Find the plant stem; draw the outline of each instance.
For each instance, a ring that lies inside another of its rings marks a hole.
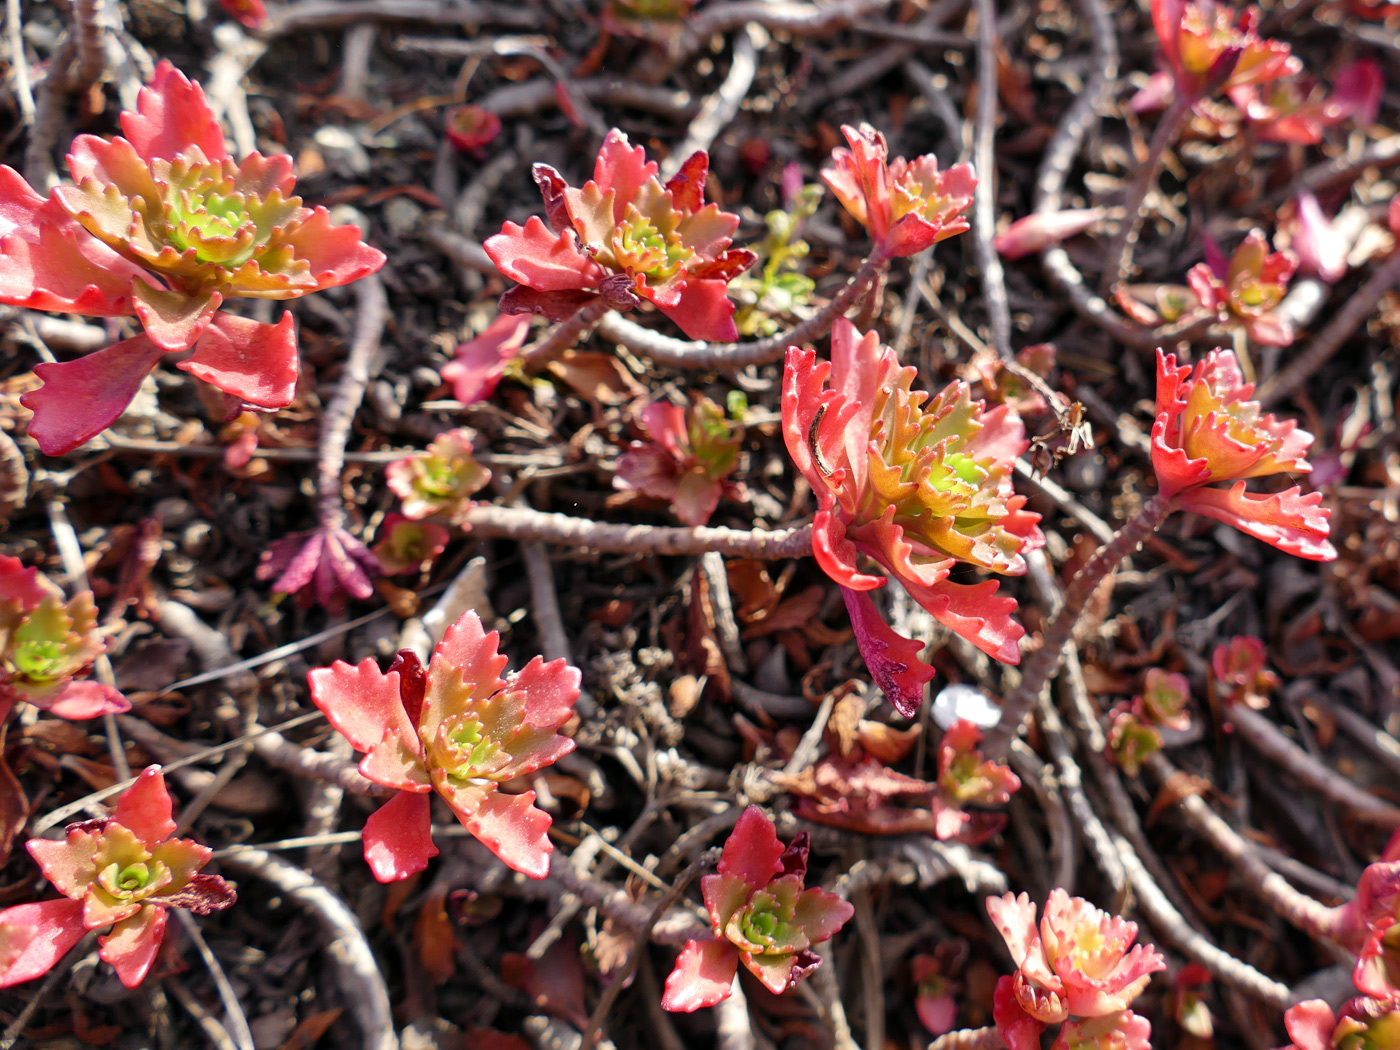
[[[995,0],[976,0],[977,24],[977,97],[974,156],[977,179],[974,192],[973,217],[973,245],[987,308],[992,347],[1001,360],[1012,358],[1010,309],[1001,260],[994,246],[996,210],[996,178],[995,135],[999,96],[997,73],[998,26]]]
[[[1141,165],[1124,201],[1126,210],[1123,223],[1107,256],[1108,263],[1103,274],[1102,290],[1106,290],[1128,273],[1144,216],[1143,205],[1159,174],[1163,157],[1167,149],[1177,138],[1189,119],[1197,96],[1182,94],[1174,100],[1163,115],[1149,143],[1148,156]]]
[[[358,305],[356,322],[351,348],[335,393],[325,412],[321,429],[317,483],[318,515],[322,527],[331,529],[343,527],[345,515],[341,492],[341,475],[345,460],[345,452],[354,416],[362,402],[373,368],[372,363],[381,348],[381,339],[388,317],[387,297],[378,276],[368,276],[357,284]]]
[[[1258,856],[1249,842],[1233,829],[1196,793],[1180,793],[1178,806],[1188,823],[1228,859],[1257,895],[1288,923],[1318,939],[1337,941],[1340,933],[1340,923],[1345,907],[1334,909],[1297,890]],[[1146,764],[1156,778],[1164,784],[1181,774],[1161,753],[1150,756]]]
[[[775,361],[782,357],[787,347],[813,341],[825,335],[836,317],[844,314],[875,281],[888,265],[889,259],[876,249],[835,297],[810,318],[787,331],[754,341],[726,344],[679,340],[653,331],[615,313],[605,316],[599,326],[600,333],[661,364],[684,369],[736,369]]]
[[[1390,288],[1400,283],[1400,249],[1397,249],[1385,263],[1357,290],[1320,333],[1296,355],[1288,366],[1264,382],[1258,391],[1257,400],[1267,406],[1288,396],[1303,386],[1316,370],[1332,357],[1352,332],[1371,315],[1383,294]]]
[[[522,354],[522,365],[527,372],[538,370],[570,349],[581,339],[584,333],[598,323],[611,309],[601,298],[582,307],[571,317],[557,324],[537,343]]]
[[[1251,746],[1285,773],[1289,774],[1347,810],[1348,814],[1358,820],[1390,829],[1400,828],[1400,809],[1362,790],[1350,779],[1322,763],[1287,737],[1279,727],[1259,713],[1241,704],[1231,704],[1225,715]]]
[[[1296,998],[1290,988],[1260,972],[1248,963],[1229,954],[1190,926],[1183,915],[1172,905],[1125,838],[1116,835],[1120,857],[1138,899],[1138,905],[1158,935],[1189,958],[1205,967],[1220,980],[1281,1010],[1293,1004]]]
[[[588,519],[518,508],[478,505],[469,510],[462,521],[478,537],[504,537],[524,542],[535,541],[559,544],[605,552],[666,555],[700,555],[713,550],[731,556],[768,559],[803,557],[811,553],[811,527],[765,531],[749,531],[712,527],[691,528],[599,523]]]
[[[1059,667],[1064,651],[1087,601],[1107,575],[1161,525],[1173,508],[1172,498],[1158,493],[1131,519],[1079,570],[1066,589],[1064,603],[1044,630],[1040,647],[1023,662],[1021,683],[1005,698],[1000,722],[989,731],[983,744],[984,755],[994,761],[1001,761],[1018,732],[1025,714]]]

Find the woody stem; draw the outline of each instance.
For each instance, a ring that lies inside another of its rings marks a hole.
[[[686,369],[735,369],[772,362],[781,358],[789,346],[814,341],[827,333],[836,317],[844,315],[888,267],[889,257],[877,246],[838,294],[809,319],[784,332],[753,341],[724,344],[679,340],[643,327],[618,314],[608,314],[599,326],[600,332],[659,364]]]
[[[735,558],[778,559],[807,556],[811,551],[811,526],[792,529],[750,531],[715,527],[672,527],[603,523],[561,514],[480,504],[472,506],[460,521],[478,538],[502,537],[525,542],[541,542],[607,552],[667,555],[702,555],[712,550]]]
[[[989,1026],[983,1028],[957,1030],[944,1034],[928,1044],[927,1050],[1004,1050],[1006,1045],[996,1027]]]
[[[1143,205],[1159,174],[1163,157],[1168,147],[1177,139],[1188,120],[1198,96],[1194,94],[1177,96],[1163,115],[1149,143],[1148,153],[1127,193],[1124,203],[1126,209],[1122,225],[1111,246],[1102,280],[1102,290],[1106,292],[1115,283],[1127,276],[1144,217]]]
[[[1000,762],[1016,736],[1027,711],[1059,668],[1068,642],[1088,600],[1110,572],[1160,526],[1174,508],[1172,497],[1158,493],[1103,546],[1077,573],[1066,588],[1064,602],[1043,632],[1041,646],[1022,663],[1022,682],[1005,698],[1000,722],[989,731],[983,745],[983,752],[990,759]]]
[[[373,364],[381,348],[381,339],[388,317],[387,300],[383,285],[377,277],[369,276],[357,283],[358,302],[357,317],[350,351],[334,395],[325,412],[318,453],[317,491],[318,495],[318,517],[323,528],[341,528],[345,518],[341,489],[341,475],[345,460],[345,452],[354,416],[362,402],[371,375],[376,369]]]
[[[525,371],[530,372],[538,370],[575,345],[587,330],[591,328],[612,308],[600,298],[582,307],[572,316],[556,325],[538,342],[523,353],[522,364]]]
[[[1331,908],[1295,889],[1259,857],[1252,845],[1224,820],[1196,793],[1182,793],[1178,805],[1187,822],[1227,858],[1256,893],[1284,920],[1315,938],[1336,941],[1341,937],[1346,908]],[[1149,756],[1146,765],[1164,786],[1179,775],[1179,771],[1161,754]]]

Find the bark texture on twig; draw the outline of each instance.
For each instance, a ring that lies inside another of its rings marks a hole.
[[[224,868],[261,878],[308,910],[318,922],[328,939],[325,945],[326,954],[333,966],[348,1014],[360,1030],[364,1050],[400,1050],[386,986],[369,945],[355,915],[343,901],[302,870],[267,852],[250,849],[226,855],[219,861]]]
[[[1400,828],[1400,809],[1363,790],[1350,778],[1328,767],[1296,744],[1276,725],[1262,714],[1240,704],[1231,704],[1225,715],[1248,743],[1285,773],[1296,778],[1346,810],[1354,819],[1388,828]]]
[[[1059,667],[1067,643],[1089,598],[1105,578],[1150,535],[1161,525],[1172,509],[1171,500],[1159,494],[1147,503],[1135,517],[1126,523],[1111,542],[1103,546],[1077,573],[1066,589],[1064,603],[1042,634],[1041,647],[1022,663],[1022,682],[1005,699],[1000,722],[989,731],[983,746],[984,754],[995,760],[1005,754],[1010,742],[1018,732],[1026,712]]]
[[[749,531],[712,527],[672,527],[602,523],[555,513],[487,505],[472,506],[463,519],[475,535],[486,538],[495,537],[559,544],[601,552],[668,555],[700,555],[712,550],[729,556],[769,559],[803,557],[811,553],[811,527],[766,531]]]
[[[991,336],[991,345],[1000,359],[1012,358],[1010,309],[1001,260],[994,246],[996,215],[996,173],[995,134],[1000,94],[998,88],[997,69],[998,32],[995,0],[976,0],[977,22],[977,103],[974,138],[974,165],[977,175],[973,207],[973,247],[979,270]]]
[[[354,417],[362,401],[371,376],[376,373],[384,354],[382,338],[388,318],[388,301],[382,282],[373,274],[357,282],[357,315],[352,343],[335,393],[322,418],[317,479],[318,516],[323,528],[340,528],[344,524],[345,514],[341,492],[341,478],[346,447]]]

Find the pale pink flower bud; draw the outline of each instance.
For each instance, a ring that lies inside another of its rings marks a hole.
[[[1292,247],[1299,257],[1303,269],[1330,283],[1339,280],[1347,271],[1348,240],[1323,213],[1315,195],[1305,190],[1298,198],[1297,222],[1293,235]]]
[[[1104,208],[1090,208],[1033,214],[1018,220],[993,240],[996,249],[1005,259],[1017,259],[1043,250],[1087,229],[1103,217]]]

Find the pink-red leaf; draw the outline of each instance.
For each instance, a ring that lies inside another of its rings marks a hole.
[[[737,971],[739,952],[731,943],[720,940],[690,940],[686,944],[665,984],[661,1006],[666,1010],[674,1012],[691,1012],[704,1007],[712,1006],[729,997]]]
[[[45,385],[22,396],[20,402],[35,414],[27,430],[46,455],[62,455],[102,432],[119,418],[164,353],[143,334],[71,361],[36,365],[33,372]]]
[[[778,839],[774,825],[758,806],[750,805],[741,815],[726,843],[717,869],[720,874],[736,874],[754,888],[761,888],[781,872],[784,847]]]
[[[398,881],[426,868],[428,861],[439,853],[432,840],[430,796],[401,790],[367,819],[362,834],[364,856],[375,878],[382,883]]]
[[[235,398],[264,409],[281,409],[291,404],[299,371],[296,338],[292,314],[286,311],[276,324],[264,324],[225,313],[217,314],[195,345],[193,354],[177,366]]]
[[[120,796],[112,819],[130,830],[150,848],[171,836],[177,827],[172,815],[172,803],[160,767],[153,765],[145,768],[137,777],[135,783]]]
[[[141,984],[150,970],[163,939],[167,917],[166,909],[152,905],[146,905],[135,915],[116,923],[109,934],[99,937],[100,957],[112,965],[123,985],[128,988],[134,988]]]
[[[477,337],[457,346],[454,359],[440,370],[441,377],[453,385],[455,399],[465,405],[469,405],[490,397],[506,367],[523,346],[530,329],[529,317],[502,313]]]
[[[126,111],[121,114],[122,131],[143,158],[171,161],[191,146],[198,146],[206,160],[216,163],[228,157],[222,131],[208,104],[201,85],[191,82],[168,61],[163,60],[158,64],[152,82],[138,93],[136,112]]]
[[[934,669],[920,660],[923,644],[904,637],[893,630],[880,615],[868,593],[841,588],[860,652],[875,683],[900,714],[907,718],[915,715],[923,700],[925,687],[936,675]]]
[[[1280,493],[1265,495],[1246,492],[1244,481],[1239,481],[1227,490],[1206,487],[1190,489],[1177,495],[1177,506],[1224,522],[1289,554],[1310,560],[1321,561],[1335,560],[1338,553],[1328,540],[1330,509],[1321,506],[1322,493],[1303,494],[1297,486]]]
[[[81,919],[82,903],[64,898],[16,906],[0,911],[0,989],[37,978],[48,972],[83,936],[85,929]]]
[[[529,791],[514,796],[497,790],[484,795],[470,811],[453,809],[460,822],[508,866],[532,878],[543,879],[548,873],[553,847],[547,833],[553,821],[548,814],[534,806],[535,792]]]
[[[219,292],[207,289],[194,295],[154,287],[145,280],[138,278],[131,283],[134,309],[147,335],[160,349],[170,352],[183,351],[193,345],[201,336],[221,304],[223,297]]]

